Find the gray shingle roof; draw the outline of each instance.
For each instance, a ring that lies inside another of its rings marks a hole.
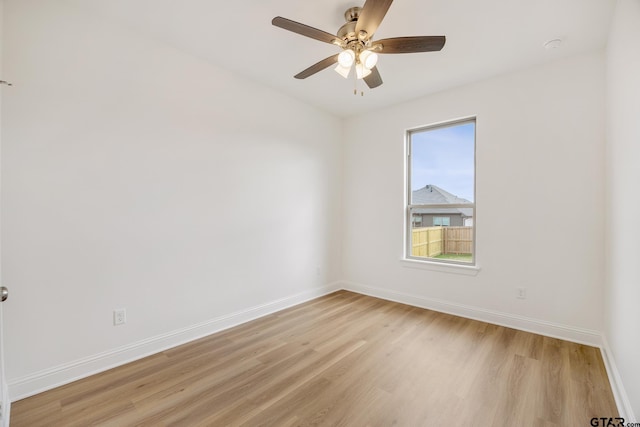
[[[412,192],[412,204],[416,205],[425,204],[461,204],[470,203],[472,202],[454,195],[435,185],[426,185],[426,186]],[[470,208],[458,208],[453,207],[449,208],[417,208],[412,211],[416,213],[433,214],[461,214],[466,217],[470,217],[473,216],[473,210]]]

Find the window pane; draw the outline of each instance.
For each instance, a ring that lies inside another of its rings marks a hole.
[[[409,132],[410,154],[409,158],[410,186],[408,213],[409,223],[407,256],[434,259],[444,262],[473,263],[474,259],[475,169],[475,120],[456,123]]]
[[[475,150],[475,122],[465,122],[461,124],[411,132],[411,176],[412,204],[429,204],[474,202]]]
[[[411,208],[411,214],[414,219],[411,224],[409,240],[411,247],[409,256],[423,258],[431,258],[439,260],[469,263],[473,262],[473,251],[474,247],[473,243],[474,233],[473,226],[450,226],[446,225],[446,218],[440,217],[432,217],[433,226],[429,223],[425,224],[416,222],[413,211],[420,208]],[[472,213],[474,208],[468,208]],[[443,222],[443,224],[435,224],[439,222]],[[473,213],[469,216],[472,217]]]

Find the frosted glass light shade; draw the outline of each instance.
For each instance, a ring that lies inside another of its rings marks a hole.
[[[347,68],[351,67],[353,64],[355,60],[355,54],[353,50],[349,49],[345,49],[339,54],[338,58],[338,62],[342,67]]]
[[[361,62],[367,70],[371,70],[377,63],[378,57],[377,53],[367,50],[366,50],[359,54],[360,63]]]
[[[357,65],[356,63],[356,71],[357,79],[362,79],[366,77],[371,74],[371,70],[368,69],[364,67],[362,63],[358,63]]]
[[[339,62],[335,69],[335,71],[346,79],[347,78],[348,78],[351,68],[351,66],[347,67],[343,67]]]

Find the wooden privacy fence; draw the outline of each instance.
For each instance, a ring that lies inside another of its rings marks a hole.
[[[429,227],[425,228],[416,228],[412,230],[412,256],[425,257],[434,257],[443,253],[444,246],[443,241],[443,227]]]
[[[434,227],[416,228],[412,229],[412,250],[411,255],[421,257],[434,257],[443,254],[471,254],[473,246],[473,234],[472,227],[466,227]]]

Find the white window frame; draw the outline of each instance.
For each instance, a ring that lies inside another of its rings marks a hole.
[[[405,194],[404,255],[403,261],[408,261],[407,266],[412,267],[419,265],[431,265],[447,267],[460,267],[478,271],[477,261],[476,234],[477,227],[476,210],[477,199],[476,192],[477,162],[477,116],[472,116],[410,129],[405,132],[405,150],[406,154],[405,159],[405,184],[406,190]],[[412,205],[411,168],[412,159],[411,154],[411,136],[415,133],[437,129],[456,126],[470,122],[474,123],[474,200],[472,203],[458,204],[444,204]],[[453,260],[412,256],[412,209],[419,208],[452,208],[450,207],[465,208],[471,208],[473,213],[472,246],[472,261],[468,262]]]

